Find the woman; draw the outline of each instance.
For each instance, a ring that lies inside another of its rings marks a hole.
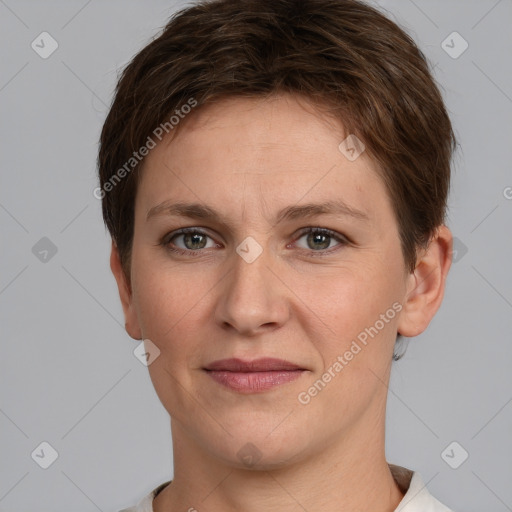
[[[161,35],[142,50],[124,70],[102,132],[99,159],[100,188],[105,222],[112,236],[111,268],[118,284],[128,335],[144,342],[144,356],[157,394],[170,416],[175,474],[128,511],[370,510],[378,512],[450,511],[427,492],[419,473],[387,463],[385,455],[385,417],[387,390],[396,341],[402,336],[413,337],[424,331],[440,306],[451,261],[452,236],[444,221],[455,137],[440,94],[420,50],[398,26],[371,7],[354,0],[219,0],[199,3],[174,15]]]

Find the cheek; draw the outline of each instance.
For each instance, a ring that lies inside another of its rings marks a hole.
[[[158,267],[154,264],[139,267],[134,284],[134,296],[143,336],[153,342],[160,351],[160,355],[148,368],[154,388],[162,404],[174,417],[187,421],[183,414],[194,405],[190,402],[190,391],[183,394],[182,389],[192,390],[194,374],[191,370],[197,364],[198,356],[204,348],[202,325],[200,315],[204,313],[205,303],[200,300],[210,287],[206,287],[205,280],[193,280],[191,276],[172,268]]]
[[[322,330],[326,335],[318,337],[318,333],[310,332],[310,337],[317,340],[317,347],[326,370],[340,356],[347,360],[347,366],[351,368],[349,372],[344,372],[356,380],[367,380],[369,368],[382,375],[391,357],[396,337],[396,327],[400,306],[401,288],[396,268],[366,265],[363,268],[349,272],[336,272],[336,277],[316,279],[314,287],[302,285],[306,299],[304,303],[308,305],[314,313],[318,315],[327,328]]]
[[[166,260],[152,248],[148,249],[139,247],[134,239],[134,248],[132,260],[132,278],[134,302],[142,332],[145,337],[150,339],[162,349],[166,338],[170,337],[176,328],[186,317],[186,312],[192,308],[191,301],[195,283],[191,283],[175,264]],[[154,257],[158,254],[158,258]]]
[[[363,264],[360,268],[342,269],[334,269],[331,274],[318,275],[312,280],[303,280],[294,284],[294,288],[300,291],[300,296],[304,298],[303,302],[323,319],[336,334],[345,338],[349,335],[354,335],[358,330],[368,326],[368,323],[374,323],[400,296],[399,287],[393,270]]]
[[[170,378],[169,373],[179,378],[183,385],[187,385],[191,376],[191,372],[204,358],[204,352],[214,328],[213,320],[215,303],[213,298],[221,275],[212,268],[198,272],[193,265],[178,265],[174,262],[148,255],[146,258],[134,259],[134,298],[139,322],[144,337],[149,339],[159,348],[161,357],[149,368],[153,378],[164,384]]]
[[[176,334],[181,330],[186,329],[188,324],[193,320],[194,310],[200,308],[200,299],[202,294],[196,283],[176,273],[152,271],[144,273],[134,289],[134,296],[141,326],[144,335],[159,344],[163,344],[168,338],[176,338]]]
[[[344,274],[343,279],[327,280],[323,283],[323,296],[316,290],[316,297],[311,293],[309,299],[315,305],[322,319],[330,328],[327,336],[311,337],[317,340],[317,349],[322,359],[323,368],[318,378],[333,381],[326,388],[316,406],[323,410],[326,404],[337,404],[332,413],[341,423],[343,418],[361,414],[373,397],[386,391],[385,383],[392,358],[392,353],[396,337],[396,324],[400,307],[399,298],[399,290],[393,277],[391,268],[388,274],[375,267],[367,266],[364,271]]]

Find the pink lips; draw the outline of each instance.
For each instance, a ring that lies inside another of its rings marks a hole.
[[[297,365],[287,361],[273,358],[263,358],[251,361],[245,361],[235,358],[216,361],[208,365],[205,369],[210,376],[217,382],[225,386],[242,393],[253,393],[267,390],[279,385],[292,381],[300,377],[305,370]]]

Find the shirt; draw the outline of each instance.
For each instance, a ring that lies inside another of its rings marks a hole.
[[[454,512],[444,505],[432,496],[427,489],[420,474],[419,473],[397,465],[389,464],[392,476],[400,489],[405,495],[394,512]],[[168,481],[160,485],[143,498],[136,506],[121,510],[120,512],[154,512],[152,504],[153,500],[159,492],[165,488],[172,481]]]

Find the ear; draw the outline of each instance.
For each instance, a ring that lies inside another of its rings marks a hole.
[[[407,294],[404,301],[398,324],[398,333],[406,337],[417,336],[425,330],[439,308],[444,296],[446,278],[452,262],[452,256],[453,236],[448,227],[443,225],[439,227],[430,242],[428,247],[419,253],[415,270],[407,278]]]
[[[125,320],[125,328],[128,334],[134,339],[138,340],[142,339],[142,336],[136,312],[134,308],[131,286],[122,267],[118,249],[113,240],[110,259],[110,266],[116,280],[123,309]]]

